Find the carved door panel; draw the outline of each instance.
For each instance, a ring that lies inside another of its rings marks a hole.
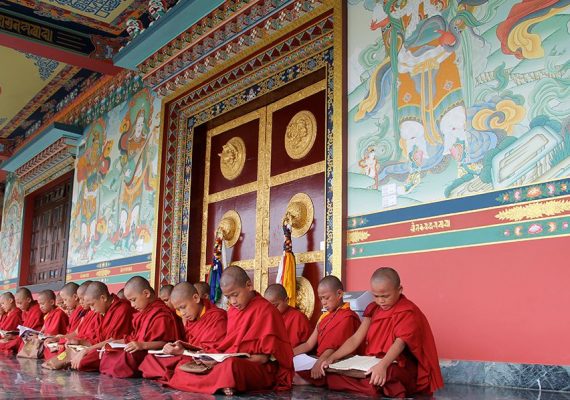
[[[207,131],[202,226],[201,277],[207,272],[211,263],[216,233],[222,219],[231,223],[225,226],[233,246],[226,249],[227,263],[243,267],[252,277],[256,290],[261,291],[275,281],[283,247],[282,221],[291,200],[311,209],[300,228],[302,235],[296,237],[297,229],[293,231],[293,250],[297,259],[297,276],[305,276],[314,288],[324,272],[324,252],[320,249],[324,246],[325,196],[324,190],[326,115],[325,81],[308,87],[267,106]]]

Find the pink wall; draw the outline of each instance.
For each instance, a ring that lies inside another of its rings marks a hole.
[[[373,271],[379,266],[391,266],[397,269],[401,276],[405,294],[421,308],[428,318],[435,335],[440,359],[476,360],[563,365],[570,365],[570,273],[570,269],[567,253],[570,243],[569,238],[555,238],[477,247],[347,261],[345,282],[348,290],[362,290],[368,288],[368,280]]]

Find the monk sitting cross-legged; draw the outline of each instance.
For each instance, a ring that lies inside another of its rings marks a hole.
[[[273,284],[268,286],[264,293],[264,297],[278,309],[283,318],[284,324],[289,336],[290,341],[292,346],[295,347],[307,341],[312,332],[309,320],[306,315],[297,309],[292,307],[288,303],[289,299],[285,288],[280,284]]]
[[[90,339],[78,337],[74,344],[84,345],[88,347],[74,355],[71,361],[71,367],[83,371],[99,371],[100,361],[98,350],[102,348],[111,340],[122,340],[132,332],[132,309],[130,304],[126,300],[121,300],[115,295],[110,294],[107,286],[103,282],[94,281],[89,284],[85,293],[84,300],[85,304],[89,307],[96,313],[100,315],[100,322],[95,337]]]
[[[373,396],[400,397],[408,397],[417,393],[430,394],[443,386],[435,343],[428,321],[419,308],[402,294],[403,289],[397,272],[391,268],[380,268],[373,273],[371,280],[371,291],[375,299],[365,310],[362,325],[355,334],[323,363],[323,371],[332,363],[354,352],[362,342],[366,344],[364,354],[382,359],[367,372],[371,377],[363,379],[334,374],[327,374],[327,381],[330,389],[352,391]]]
[[[10,292],[4,292],[0,297],[0,307],[4,312],[4,316],[0,325],[0,330],[7,331],[13,331],[17,329],[18,325],[22,325],[22,312],[16,305],[14,295]],[[10,338],[6,338],[5,337],[6,341]],[[2,343],[1,339],[0,343]]]
[[[187,282],[181,282],[174,287],[170,297],[172,304],[185,321],[185,344],[179,341],[166,344],[162,352],[172,357],[157,357],[151,354],[147,355],[139,368],[144,378],[165,380],[169,378],[179,362],[188,362],[192,360],[189,356],[182,356],[186,346],[190,345],[197,348],[203,348],[214,345],[222,340],[226,334],[227,315],[225,311],[215,306],[208,300],[201,299],[193,285]]]
[[[30,290],[24,287],[22,287],[17,290],[15,297],[17,307],[22,311],[22,325],[26,327],[39,331],[43,325],[43,314],[37,302],[33,298]],[[23,343],[21,338],[18,336],[9,336],[4,342],[0,342],[0,352],[6,352],[13,353],[17,352]]]
[[[223,340],[204,351],[219,353],[248,353],[250,358],[228,358],[219,363],[207,363],[211,369],[202,375],[194,374],[180,369],[187,364],[179,364],[167,384],[173,388],[193,392],[213,394],[220,390],[227,395],[232,395],[236,392],[267,390],[287,390],[291,388],[293,374],[292,349],[281,317],[277,309],[255,291],[252,282],[244,270],[236,266],[231,266],[224,270],[220,282],[222,292],[229,302],[227,334]]]
[[[177,337],[182,338],[184,337],[184,324],[182,319],[173,305],[171,299],[171,294],[173,290],[174,286],[170,284],[168,284],[161,287],[159,291],[158,297],[164,302],[171,311],[176,322]]]
[[[124,292],[127,299],[138,312],[133,318],[133,332],[123,340],[114,342],[125,343],[126,347],[117,351],[105,351],[102,358],[99,372],[119,378],[132,378],[140,375],[139,366],[147,354],[148,350],[161,350],[167,342],[172,342],[179,339],[175,326],[176,322],[171,311],[162,300],[158,298],[147,280],[139,276],[135,276],[126,283]]]
[[[325,311],[321,316],[314,331],[306,342],[294,348],[294,354],[297,355],[310,352],[316,348],[317,361],[311,370],[304,371],[300,371],[296,374],[294,384],[312,384],[318,386],[323,386],[327,383],[321,370],[321,364],[350,337],[354,334],[360,325],[360,320],[357,314],[351,310],[349,304],[343,301],[344,289],[340,280],[336,277],[331,275],[323,278],[319,283],[317,290],[319,299]]]

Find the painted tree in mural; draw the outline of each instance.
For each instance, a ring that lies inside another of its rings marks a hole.
[[[361,199],[349,203],[350,213],[372,212],[391,207],[410,205],[565,176],[570,169],[570,145],[566,132],[568,109],[562,101],[569,96],[568,74],[570,43],[568,1],[459,0],[349,0],[349,143],[351,168],[349,182],[349,198]]]
[[[93,122],[87,129],[77,158],[70,239],[69,264],[72,266],[148,253],[152,252],[152,242],[151,233],[154,225],[158,162],[158,113],[155,104],[156,100],[148,89],[135,94],[130,100],[115,108],[104,117]]]

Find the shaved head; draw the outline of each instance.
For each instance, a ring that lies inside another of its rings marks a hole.
[[[161,293],[159,294],[163,294],[163,293],[169,296],[171,296],[174,286],[170,284],[168,284],[161,287],[159,292]]]
[[[140,276],[135,276],[130,278],[125,285],[125,291],[132,291],[136,293],[140,293],[146,290],[154,294],[154,291],[150,284],[148,280]]]
[[[179,282],[173,289],[171,295],[171,300],[175,302],[179,301],[181,299],[187,298],[191,298],[194,294],[198,294],[197,290],[196,290],[195,286],[188,282]]]
[[[85,293],[88,287],[93,281],[89,281],[89,280],[84,282],[77,288],[77,292],[78,296],[83,296]]]
[[[16,292],[16,296],[17,296],[23,299],[27,298],[31,299],[33,298],[32,295],[31,291],[27,288],[25,287],[20,287]]]
[[[267,297],[275,298],[281,300],[287,300],[288,296],[285,287],[280,284],[272,284],[267,287],[267,288],[264,293],[264,297],[269,298]]]
[[[55,293],[51,290],[44,290],[40,292],[39,291],[38,297],[42,297],[46,299],[47,300],[53,300],[54,302],[56,301],[56,297]]]
[[[61,290],[61,292],[63,292],[69,296],[71,296],[74,294],[76,294],[79,287],[79,285],[74,282],[70,282],[66,284],[65,284]]]
[[[7,300],[12,299],[10,300],[15,300],[14,295],[10,292],[5,292],[0,295],[0,300]]]
[[[124,293],[124,288],[120,289],[117,293],[117,296],[121,299],[126,299]]]
[[[195,287],[198,293],[201,298],[209,299],[210,293],[210,285],[206,282],[201,281],[199,282],[194,283],[194,287]]]
[[[318,287],[325,287],[331,290],[331,291],[335,291],[339,290],[344,291],[344,288],[342,283],[336,276],[331,275],[324,277],[319,283]]]
[[[394,288],[400,288],[401,284],[399,275],[395,269],[388,267],[381,267],[376,270],[373,274],[371,278],[371,282],[375,283],[383,281],[387,281],[393,284]]]
[[[94,281],[89,284],[85,293],[85,295],[90,297],[94,299],[99,297],[101,296],[105,296],[109,297],[110,295],[107,285],[101,282],[97,281]]]
[[[223,271],[222,276],[220,280],[220,287],[222,288],[227,287],[231,285],[235,285],[238,287],[245,287],[249,281],[251,284],[251,280],[245,271],[241,267],[235,266],[230,266]]]

